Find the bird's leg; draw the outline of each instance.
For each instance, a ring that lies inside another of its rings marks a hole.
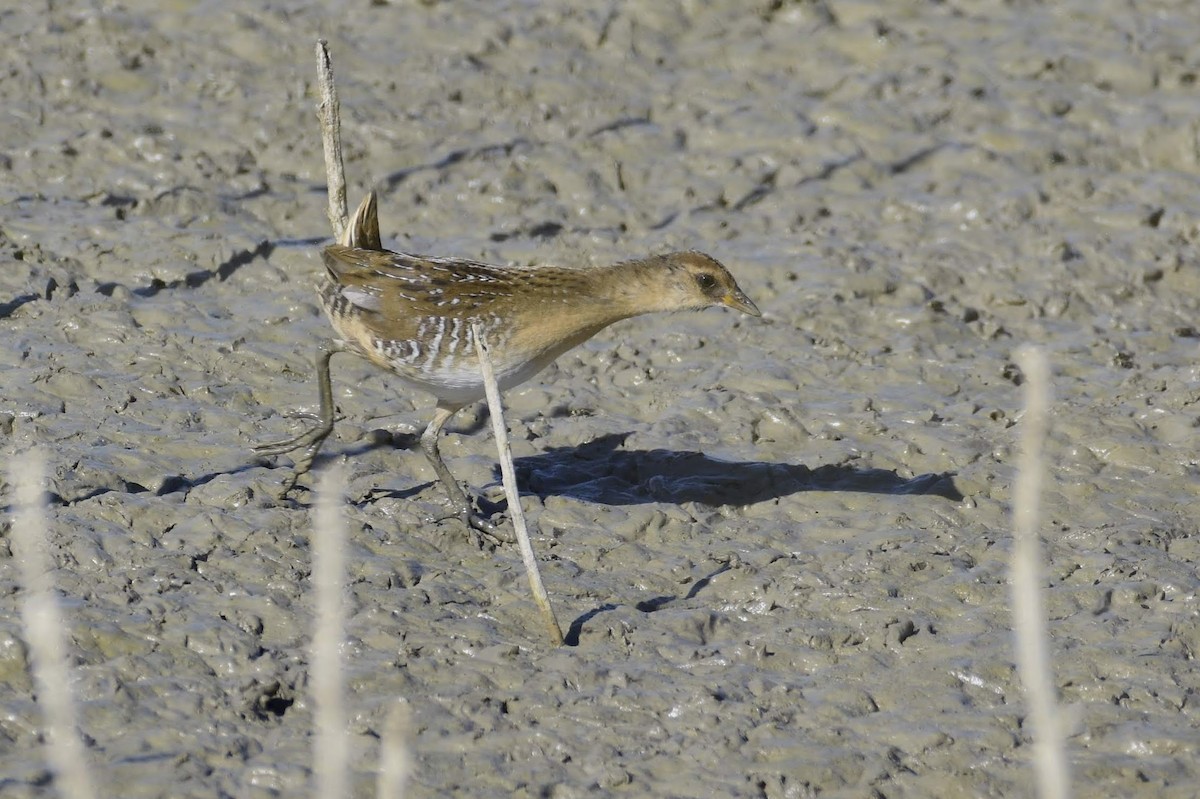
[[[497,541],[511,543],[513,539],[500,531],[497,526],[474,512],[471,502],[442,459],[439,449],[439,438],[443,425],[462,407],[439,404],[436,408],[432,419],[420,439],[422,449],[446,490],[455,513],[469,527]]]
[[[322,445],[333,429],[335,412],[330,377],[330,359],[336,353],[349,351],[344,342],[337,340],[326,340],[319,346],[315,362],[317,373],[320,402],[318,414],[294,414],[294,416],[315,421],[315,426],[295,437],[282,441],[253,447],[255,454],[266,456],[278,455],[296,450],[303,450],[295,460],[293,474],[284,484],[281,495],[286,495],[295,485],[299,477],[310,469],[314,459]]]

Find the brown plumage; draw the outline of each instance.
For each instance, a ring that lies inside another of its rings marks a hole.
[[[320,300],[339,338],[323,344],[317,358],[322,404],[316,427],[292,439],[256,448],[256,452],[269,456],[303,448],[287,490],[308,467],[333,426],[333,405],[327,364],[335,352],[352,352],[394,372],[405,385],[428,392],[438,400],[434,416],[421,439],[423,449],[447,491],[458,515],[473,527],[496,536],[495,527],[471,513],[471,505],[438,453],[438,436],[443,425],[457,410],[485,396],[471,325],[478,322],[487,341],[501,392],[529,379],[562,354],[616,321],[658,311],[695,310],[722,304],[758,317],[759,312],[721,263],[699,252],[679,252],[602,267],[543,267],[497,266],[465,260],[412,255],[384,250],[379,235],[375,195],[372,191],[358,208],[340,242],[323,251],[327,275],[318,289]]]

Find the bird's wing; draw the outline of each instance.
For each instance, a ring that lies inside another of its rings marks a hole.
[[[329,275],[338,285],[343,296],[359,309],[393,318],[419,316],[475,316],[492,312],[497,303],[504,303],[511,293],[512,269],[463,259],[453,259],[331,245],[324,250],[323,257]]]

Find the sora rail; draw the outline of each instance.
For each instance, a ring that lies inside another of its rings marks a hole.
[[[421,447],[446,490],[456,514],[470,527],[503,541],[495,526],[472,512],[471,503],[441,457],[438,446],[441,428],[457,411],[485,395],[471,324],[477,322],[490,348],[499,389],[503,391],[529,379],[562,354],[615,322],[645,313],[727,306],[757,317],[761,313],[720,263],[700,252],[678,252],[601,267],[534,267],[489,265],[467,260],[413,255],[385,250],[380,240],[375,192],[369,193],[353,216],[340,242],[323,250],[326,275],[317,292],[338,337],[320,344],[316,360],[320,397],[319,414],[295,414],[316,422],[314,427],[291,439],[254,448],[256,453],[267,456],[301,450],[284,494],[308,468],[335,424],[329,367],[332,354],[351,352],[395,373],[404,385],[431,393],[438,401],[432,418],[421,437]]]

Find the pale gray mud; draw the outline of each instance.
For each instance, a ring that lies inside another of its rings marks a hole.
[[[1072,717],[1068,747],[1080,796],[1195,797],[1200,780],[1197,453],[1200,266],[1200,6],[1190,2],[919,2],[653,2],[602,4],[356,2],[343,11],[300,0],[264,4],[83,0],[0,10],[5,42],[0,90],[0,428],[6,454],[38,446],[51,457],[51,537],[91,772],[104,795],[127,797],[298,796],[309,790],[313,752],[308,687],[312,494],[276,498],[291,461],[254,459],[248,448],[296,430],[285,411],[316,406],[313,347],[328,331],[312,292],[328,227],[315,103],[314,39],[328,37],[340,88],[352,204],[377,186],[385,239],[395,248],[497,261],[591,263],[693,247],[722,259],[765,313],[761,321],[726,311],[636,319],[611,328],[508,397],[524,503],[569,646],[547,645],[515,548],[473,549],[412,439],[432,405],[354,358],[333,362],[340,422],[323,461],[346,458],[350,474],[348,670],[357,795],[370,796],[380,728],[397,699],[411,704],[416,796],[995,797],[1031,794],[1030,739],[1011,644],[1008,584],[1011,488],[1022,397],[1014,350],[1038,342],[1052,358],[1056,395],[1045,498],[1045,581],[1056,683]],[[51,797],[16,608],[21,595],[6,530],[0,542],[0,795]],[[479,410],[452,422],[443,449],[459,479],[499,501],[494,445]]]

